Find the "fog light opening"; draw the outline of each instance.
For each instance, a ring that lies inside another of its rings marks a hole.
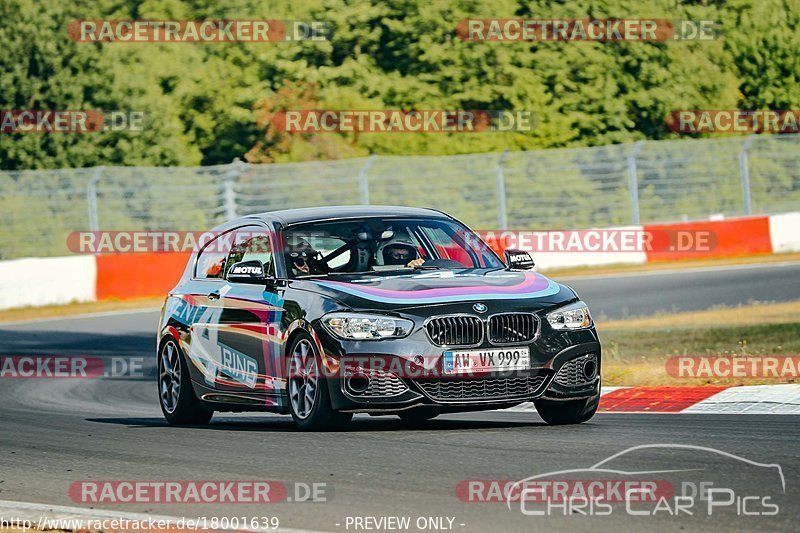
[[[597,373],[597,365],[594,359],[587,359],[583,365],[583,371],[584,377],[588,380],[592,380],[596,377]]]
[[[369,387],[370,383],[370,379],[367,375],[363,374],[357,374],[352,376],[347,379],[347,386],[349,390],[355,393],[362,393],[366,391]]]

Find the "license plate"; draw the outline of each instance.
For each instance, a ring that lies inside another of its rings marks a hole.
[[[525,369],[530,368],[530,359],[529,348],[525,347],[512,348],[458,351],[448,351],[443,353],[443,374],[475,373]]]

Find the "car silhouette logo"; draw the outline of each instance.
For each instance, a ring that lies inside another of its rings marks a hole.
[[[485,304],[481,303],[476,303],[472,306],[474,310],[479,313],[483,313],[487,311],[487,307]]]

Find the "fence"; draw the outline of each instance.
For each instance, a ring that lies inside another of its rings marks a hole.
[[[193,168],[100,167],[84,169],[0,172],[0,259],[68,255],[66,239],[69,232],[87,230],[204,230],[237,215],[294,207],[342,204],[387,204],[425,206],[443,209],[478,229],[581,228],[707,218],[714,215],[730,216],[776,213],[797,209],[800,204],[799,135],[755,135],[701,140],[650,141],[597,147],[447,156],[381,156],[333,161],[264,165],[251,165],[236,161],[228,165]]]

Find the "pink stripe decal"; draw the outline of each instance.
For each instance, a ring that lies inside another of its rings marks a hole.
[[[403,280],[410,283],[411,287],[407,290],[394,290],[335,281],[323,281],[317,283],[364,298],[382,301],[408,303],[413,301],[428,302],[453,300],[468,297],[491,299],[510,297],[535,297],[555,294],[560,290],[559,286],[547,278],[535,273],[519,273],[520,281],[512,285],[475,285],[421,289],[413,288],[414,280]],[[492,280],[492,277],[480,277],[480,281]],[[461,281],[469,278],[456,277],[452,280]]]

